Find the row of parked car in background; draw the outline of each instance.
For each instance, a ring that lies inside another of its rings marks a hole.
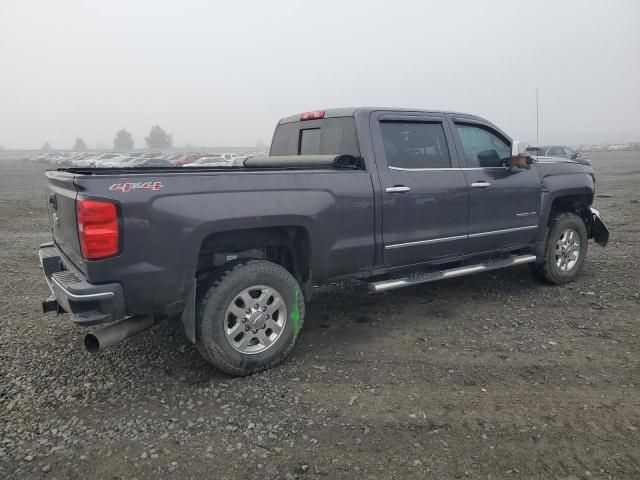
[[[25,156],[24,160],[48,163],[65,167],[106,168],[151,167],[209,167],[242,166],[245,159],[249,157],[267,155],[265,151],[238,152],[234,153],[190,152],[173,152],[169,153],[156,151],[118,152],[87,152],[64,151],[60,152],[38,152]],[[548,158],[554,161],[562,160],[576,163],[591,164],[581,153],[567,147],[557,146],[540,146],[527,148],[528,152],[542,161]]]
[[[150,167],[203,167],[242,166],[244,161],[247,157],[264,155],[267,153],[258,151],[230,153],[192,152],[175,152],[169,153],[152,151],[130,152],[84,152],[64,151],[62,152],[38,152],[24,156],[23,160],[68,167],[105,168]]]

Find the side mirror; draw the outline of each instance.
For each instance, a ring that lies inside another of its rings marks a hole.
[[[527,152],[528,144],[525,142],[517,141],[513,141],[511,151],[511,156],[508,163],[508,166],[514,168],[524,168],[528,165],[530,165],[533,163],[533,159],[528,151]]]
[[[527,150],[528,146],[529,145],[525,142],[515,140],[512,144],[511,152],[511,156],[514,157],[520,156],[524,156],[528,154]]]

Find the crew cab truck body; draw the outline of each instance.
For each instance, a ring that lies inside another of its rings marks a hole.
[[[53,241],[40,247],[41,264],[53,294],[42,307],[72,314],[72,320],[85,325],[109,324],[87,336],[85,343],[90,351],[102,349],[165,318],[180,317],[187,337],[211,363],[229,373],[243,375],[259,371],[281,362],[293,346],[303,322],[305,299],[309,298],[312,285],[357,278],[369,282],[373,292],[528,262],[534,275],[556,284],[574,280],[585,259],[588,237],[605,246],[609,233],[598,213],[591,206],[596,185],[591,165],[548,159],[541,163],[520,155],[524,149],[493,124],[476,116],[456,113],[378,108],[355,108],[311,112],[282,119],[276,128],[269,157],[245,160],[245,166],[222,168],[70,168],[47,172],[47,192]]]

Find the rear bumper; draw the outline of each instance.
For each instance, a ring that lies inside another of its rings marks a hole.
[[[87,282],[83,275],[68,262],[53,243],[40,245],[39,252],[40,261],[47,283],[55,298],[50,298],[43,303],[43,310],[48,310],[45,305],[50,305],[54,300],[57,304],[56,311],[70,313],[74,322],[84,325],[94,325],[115,322],[125,317],[124,306],[124,297],[121,285],[117,283],[95,285]]]
[[[592,220],[591,218],[590,232],[594,239],[596,243],[604,247],[607,245],[609,237],[609,231],[607,226],[601,216],[599,211],[591,207],[590,209]]]

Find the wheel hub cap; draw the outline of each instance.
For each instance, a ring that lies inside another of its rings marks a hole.
[[[559,235],[556,245],[555,258],[556,264],[561,271],[566,272],[572,269],[577,263],[580,253],[580,238],[578,232],[573,229],[566,229]]]
[[[274,288],[263,285],[256,285],[247,288],[236,294],[228,308],[226,313],[224,329],[226,339],[233,348],[242,354],[254,354],[263,352],[272,346],[278,339],[282,333],[287,320],[287,309],[282,295]]]
[[[248,316],[244,316],[247,320],[247,326],[251,328],[261,328],[265,325],[266,315],[263,311],[258,310],[253,312]]]

